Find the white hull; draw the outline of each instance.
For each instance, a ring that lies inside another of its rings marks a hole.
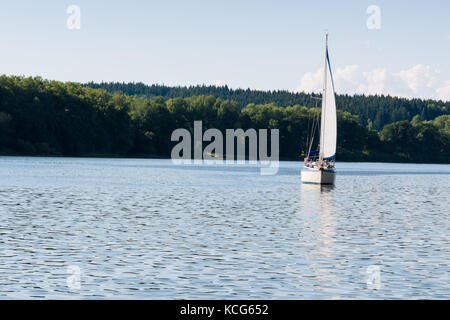
[[[331,185],[335,183],[335,181],[336,171],[333,169],[329,169],[321,170],[314,168],[308,168],[306,167],[302,170],[301,175],[301,179],[303,183],[322,184],[326,184]]]

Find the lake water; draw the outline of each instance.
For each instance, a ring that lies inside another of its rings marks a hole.
[[[258,167],[246,165],[211,165],[173,166],[170,160],[0,157],[0,298],[94,299],[98,298],[145,299],[360,299],[368,298],[450,299],[450,165],[432,165],[361,163],[337,163],[338,174],[335,188],[300,184],[300,163],[282,162],[277,176],[260,175]]]

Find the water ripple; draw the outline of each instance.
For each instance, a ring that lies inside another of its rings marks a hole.
[[[282,163],[279,175],[261,176],[257,167],[241,166],[198,166],[174,167],[168,160],[26,158],[2,157],[0,164],[0,298],[51,299],[107,299],[111,298],[136,299],[248,299],[349,299],[381,298],[448,299],[450,291],[449,201],[448,197],[450,166],[387,164],[340,164],[336,187],[326,188],[300,184],[298,163]],[[376,290],[367,285],[367,268],[374,265],[380,267],[380,287]]]

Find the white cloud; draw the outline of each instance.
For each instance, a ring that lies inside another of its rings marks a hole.
[[[217,80],[214,85],[217,87],[223,87],[227,85],[227,83],[225,81],[221,80]]]
[[[358,65],[351,65],[337,68],[333,74],[336,93],[359,94],[389,94],[395,96],[414,98],[450,99],[449,95],[450,87],[448,80],[443,87],[439,87],[440,83],[445,82],[439,79],[440,73],[431,69],[431,67],[423,64],[418,64],[408,69],[392,72],[384,68],[377,68],[367,71],[362,71]],[[313,92],[320,92],[322,87],[323,67],[315,72],[309,72],[304,74],[296,91]]]
[[[381,68],[376,68],[371,71],[367,72],[363,72],[363,75],[366,81],[366,84],[360,84],[360,92],[371,94],[381,94],[385,91],[388,75],[387,69]]]
[[[450,101],[450,80],[449,80],[444,83],[444,86],[437,89],[436,90],[439,99],[446,101]]]
[[[323,78],[324,70],[323,68],[319,68],[316,72],[308,72],[304,74],[296,91],[312,92],[316,92],[321,90],[321,88],[323,85]]]
[[[360,70],[358,65],[351,65],[341,68],[337,68],[333,75],[336,89],[340,92],[345,92],[350,94],[354,94],[362,91],[361,86],[364,80],[364,77]]]
[[[419,96],[431,96],[436,93],[436,86],[437,82],[436,73],[431,71],[429,66],[419,64],[407,70],[403,70],[393,75],[397,77],[407,85],[412,94]]]

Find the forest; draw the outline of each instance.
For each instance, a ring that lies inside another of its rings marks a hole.
[[[162,85],[153,85],[149,86],[142,83],[90,83],[83,85],[91,88],[104,89],[111,93],[119,91],[127,95],[135,95],[150,98],[160,95],[166,99],[171,98],[196,96],[201,95],[210,95],[225,100],[231,100],[236,102],[241,109],[251,103],[260,104],[266,104],[273,103],[278,106],[283,107],[298,105],[310,107],[315,107],[316,101],[310,94],[302,93],[294,93],[286,91],[265,91],[245,89],[231,89],[226,86],[207,86],[203,85],[187,87],[170,87]],[[411,99],[387,96],[341,95],[337,94],[336,101],[338,109],[357,115],[361,124],[375,130],[382,130],[385,125],[396,121],[407,120],[411,121],[415,115],[419,115],[421,120],[432,120],[441,115],[450,114],[450,102],[437,101],[433,100]]]
[[[170,157],[171,148],[178,142],[171,142],[171,133],[178,128],[186,128],[192,132],[194,120],[203,120],[203,129],[216,128],[222,130],[234,128],[280,129],[280,160],[301,160],[306,152],[306,138],[312,120],[321,110],[314,107],[314,100],[305,94],[294,94],[282,91],[268,92],[245,90],[231,90],[225,87],[210,87],[172,88],[161,86],[143,86],[139,84],[115,86],[62,82],[45,80],[38,77],[0,76],[0,155],[73,156],[144,157]],[[410,100],[390,97],[338,96],[337,103],[343,102],[338,111],[338,161],[358,161],[450,163],[450,125],[449,104],[439,101]],[[377,112],[377,108],[383,109],[386,114]]]

